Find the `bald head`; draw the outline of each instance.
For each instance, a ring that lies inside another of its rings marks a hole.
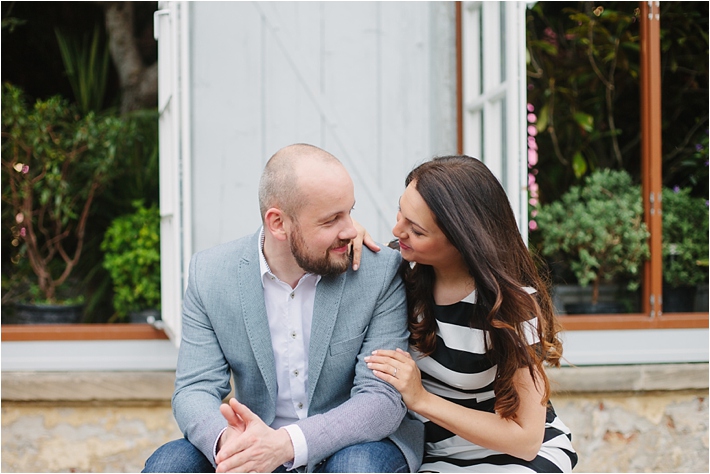
[[[262,219],[269,208],[276,207],[281,209],[290,216],[295,218],[298,212],[306,202],[305,188],[317,183],[318,178],[330,172],[347,173],[340,161],[328,152],[312,145],[304,144],[295,144],[283,148],[275,153],[268,161],[262,174],[259,186],[259,202]]]

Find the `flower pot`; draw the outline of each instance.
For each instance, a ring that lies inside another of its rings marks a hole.
[[[156,321],[161,319],[161,314],[159,310],[155,309],[146,309],[138,311],[128,313],[130,323],[147,323],[151,324]]]
[[[614,302],[600,302],[595,304],[591,303],[568,303],[564,306],[567,314],[604,314],[625,313],[625,306],[622,304]]]
[[[708,283],[702,283],[697,286],[697,290],[696,294],[695,299],[694,311],[699,312],[703,312],[707,313],[709,308],[709,304],[710,300],[708,290]]]
[[[83,315],[83,304],[65,305],[53,305],[27,304],[17,303],[15,306],[14,324],[74,324],[81,323]]]
[[[640,306],[640,292],[630,292],[621,285],[607,284],[599,286],[599,298],[596,305],[592,305],[592,290],[590,286],[584,287],[577,285],[555,285],[552,290],[553,305],[560,314],[604,314],[625,313],[637,311]]]
[[[694,310],[695,297],[697,289],[697,285],[673,287],[664,283],[663,288],[663,313],[689,312],[693,312]]]

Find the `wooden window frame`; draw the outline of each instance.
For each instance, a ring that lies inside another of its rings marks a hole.
[[[149,324],[142,324],[64,324],[46,325],[42,324],[28,325],[2,325],[1,341],[70,341],[93,340],[130,340],[169,339],[164,331],[156,328]]]

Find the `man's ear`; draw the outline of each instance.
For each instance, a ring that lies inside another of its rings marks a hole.
[[[272,236],[278,240],[285,241],[287,238],[287,231],[288,223],[286,222],[288,218],[283,211],[277,208],[270,208],[265,212],[264,219],[264,226],[266,231],[270,232]]]

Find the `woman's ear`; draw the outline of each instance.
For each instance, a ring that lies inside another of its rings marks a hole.
[[[287,239],[287,218],[282,210],[275,208],[270,208],[265,212],[264,219],[264,227],[275,239],[283,241]]]

